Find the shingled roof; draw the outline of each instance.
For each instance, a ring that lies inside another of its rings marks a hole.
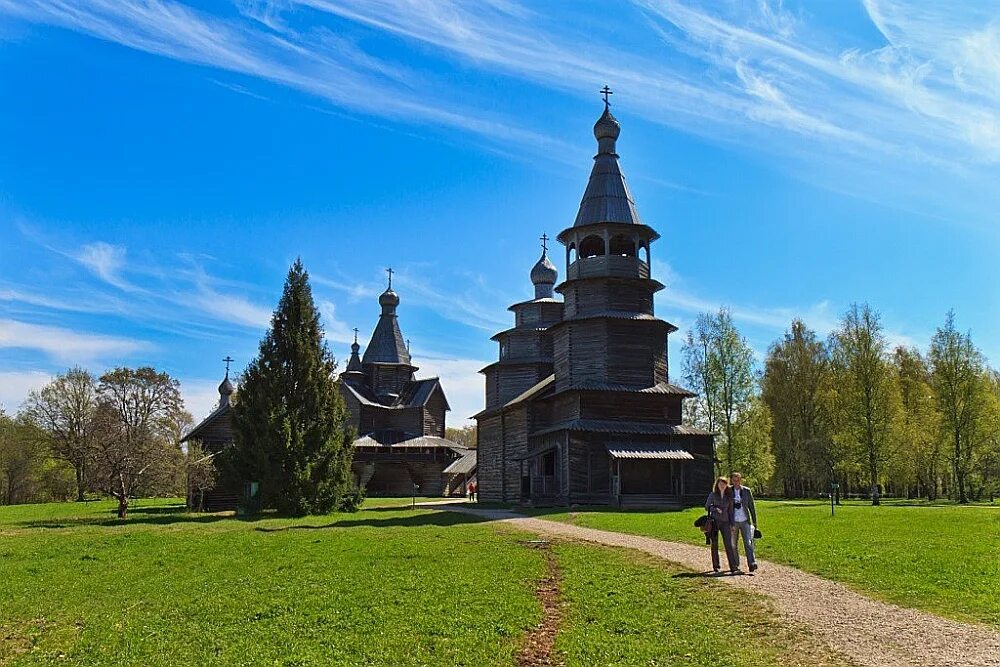
[[[594,126],[594,133],[599,145],[599,149],[574,225],[576,227],[592,224],[609,222],[642,224],[635,203],[619,165],[615,144],[620,132],[620,125],[606,106],[604,113]]]
[[[410,365],[411,359],[399,326],[396,314],[396,308],[399,302],[399,297],[390,287],[379,298],[382,311],[362,359],[362,364],[403,364]]]

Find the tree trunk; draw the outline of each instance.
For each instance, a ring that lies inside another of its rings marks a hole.
[[[954,466],[955,481],[957,488],[959,499],[959,503],[964,504],[968,503],[965,481],[965,475],[961,463],[962,453],[961,436],[956,427],[954,442],[955,455]]]
[[[77,502],[82,502],[85,500],[84,477],[84,470],[82,465],[78,465],[75,467],[77,491]]]
[[[123,519],[127,518],[128,504],[128,500],[127,496],[123,496],[119,498],[118,510],[117,515],[119,519]]]

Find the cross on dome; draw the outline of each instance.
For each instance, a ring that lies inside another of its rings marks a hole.
[[[600,91],[602,94],[606,107],[610,104],[609,100],[609,96],[613,94],[613,91],[606,84]]]

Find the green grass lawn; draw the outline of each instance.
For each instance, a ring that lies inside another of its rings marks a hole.
[[[567,542],[554,548],[563,571],[568,613],[565,630],[557,637],[556,646],[567,659],[567,665],[711,665],[715,667],[826,665],[844,664],[818,644],[803,637],[800,631],[784,622],[778,622],[764,599],[701,577],[644,554]]]
[[[1000,507],[914,504],[888,504],[878,507],[853,502],[838,507],[832,519],[829,505],[820,502],[758,501],[758,514],[764,538],[756,543],[758,557],[790,565],[849,585],[859,590],[901,605],[923,609],[962,620],[1000,625]],[[532,514],[584,526],[704,545],[704,537],[692,524],[704,510],[695,509],[679,512],[617,511],[592,508],[569,512],[562,510],[534,510]],[[706,568],[710,558],[706,550]]]
[[[428,502],[439,502],[447,500],[451,500],[459,502],[464,499],[460,497],[452,498],[446,498],[438,496],[432,497],[417,496],[415,499],[411,497],[369,497],[364,500],[363,505],[363,509],[368,509],[384,507],[398,507],[402,508],[409,507],[415,502],[417,504]]]
[[[375,506],[358,512],[300,519],[269,518],[246,522],[227,515],[189,514],[173,501],[140,501],[124,524],[114,518],[114,502],[0,507],[0,665],[512,665],[526,633],[543,617],[534,589],[547,568],[543,551],[525,545],[527,535],[456,513]],[[554,552],[562,574],[566,616],[556,642],[568,664],[672,665],[677,664],[759,665],[801,664],[810,641],[799,631],[780,628],[762,601],[631,552],[560,542]],[[754,647],[734,656],[729,646],[733,622]],[[708,622],[706,608],[729,624]],[[754,622],[744,621],[743,605],[753,610]]]

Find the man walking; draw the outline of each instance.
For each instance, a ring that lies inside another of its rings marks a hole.
[[[738,472],[731,473],[733,501],[733,522],[732,527],[734,548],[737,566],[739,566],[739,548],[737,534],[741,534],[747,561],[750,572],[754,572],[757,568],[754,550],[754,532],[757,525],[757,518],[753,496],[750,488],[742,486],[742,475]]]

